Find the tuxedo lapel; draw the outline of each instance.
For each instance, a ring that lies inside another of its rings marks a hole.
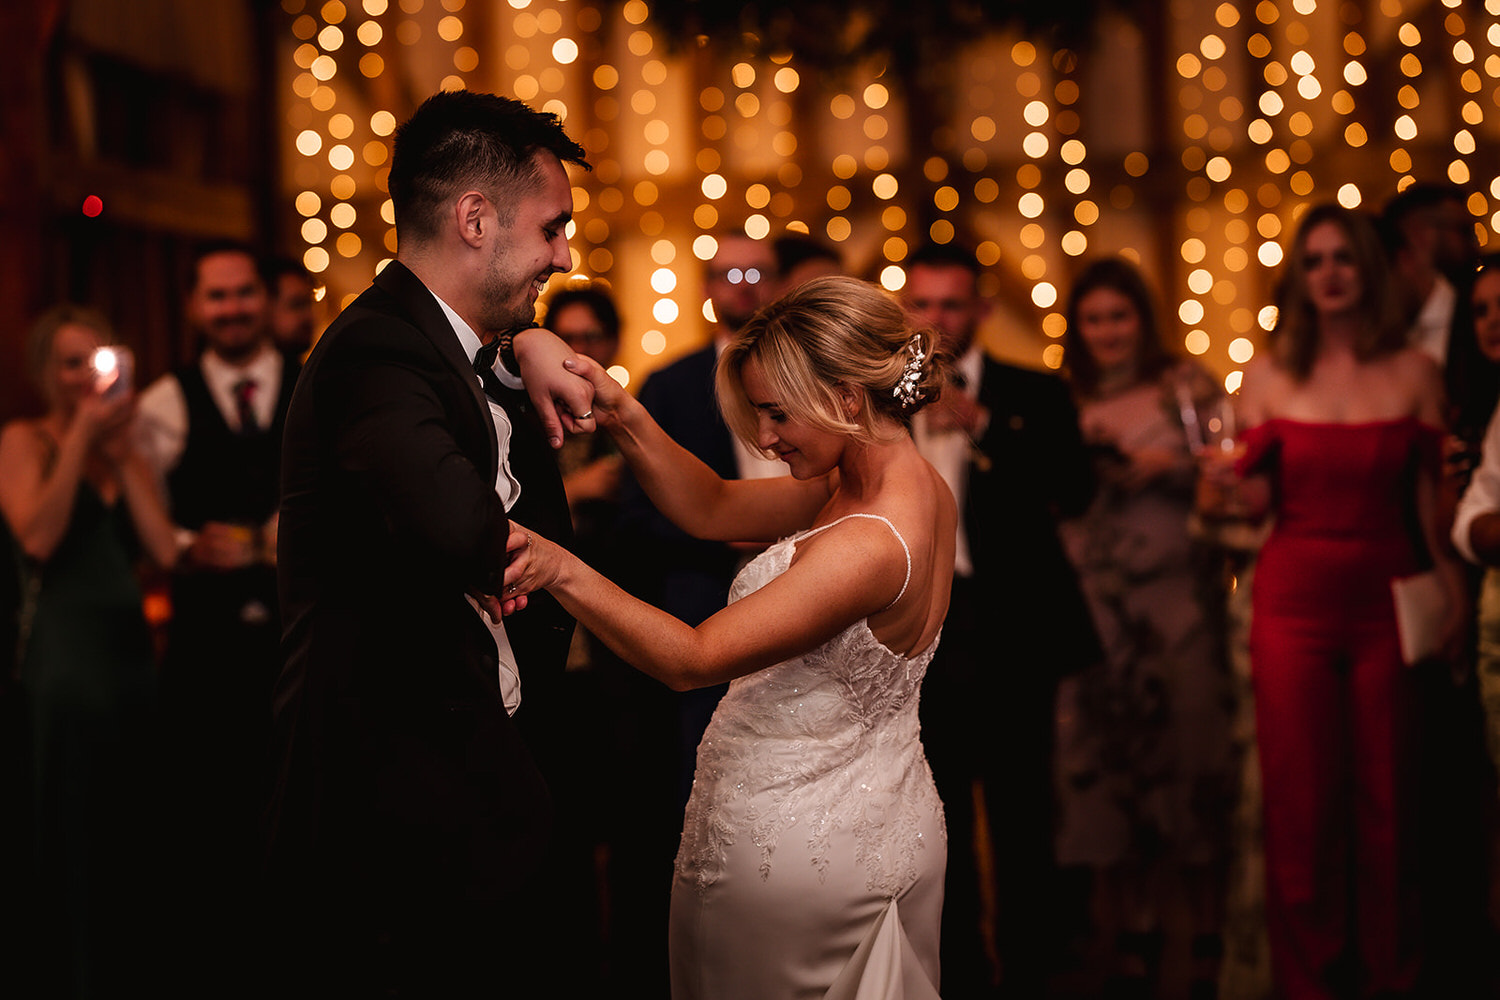
[[[488,404],[472,365],[464,351],[445,313],[430,290],[406,267],[398,261],[392,261],[375,278],[373,283],[384,290],[405,311],[412,322],[430,341],[455,374],[468,388],[478,418],[490,428],[487,471],[488,481],[494,482],[498,469],[498,445]]]

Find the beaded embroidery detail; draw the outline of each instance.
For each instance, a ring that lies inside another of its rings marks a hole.
[[[747,836],[760,852],[760,877],[769,878],[774,864],[799,843],[807,862],[824,878],[834,834],[852,833],[856,863],[865,871],[868,890],[894,897],[917,879],[922,821],[942,810],[920,742],[917,710],[920,682],[938,642],[909,659],[882,646],[862,619],[814,651],[731,682],[699,746],[697,767],[676,868],[704,892],[723,872],[725,848]],[[799,541],[832,524],[780,540],[747,565],[733,583],[731,601],[743,598],[786,571]]]

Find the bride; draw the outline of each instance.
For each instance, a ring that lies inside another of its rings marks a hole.
[[[523,608],[526,593],[547,589],[589,630],[637,668],[679,690],[733,680],[702,740],[673,883],[669,936],[674,1000],[762,1000],[770,998],[936,997],[945,840],[941,807],[919,740],[916,698],[948,607],[957,514],[949,487],[917,452],[907,431],[912,414],[937,396],[942,377],[929,334],[913,330],[901,309],[871,284],[834,276],[807,283],[759,312],[720,356],[716,385],[727,424],[749,444],[788,463],[787,479],[724,481],[667,436],[633,398],[586,358],[567,363],[595,384],[594,418],[609,431],[656,506],[687,531],[709,539],[773,543],[740,572],[726,608],[695,629],[631,597],[560,547],[513,524],[506,609]]]

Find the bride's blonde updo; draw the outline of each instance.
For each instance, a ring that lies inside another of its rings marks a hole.
[[[721,353],[715,378],[719,402],[730,430],[755,448],[759,415],[744,393],[743,380],[745,365],[756,359],[778,403],[790,418],[817,428],[870,442],[898,437],[917,411],[940,396],[946,362],[936,351],[937,339],[930,329],[917,325],[888,295],[874,285],[852,278],[835,276],[811,280],[759,310]],[[840,390],[847,386],[864,397],[857,414],[847,415]]]

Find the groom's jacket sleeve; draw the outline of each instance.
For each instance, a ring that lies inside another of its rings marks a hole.
[[[432,579],[461,580],[465,588],[494,594],[501,588],[509,521],[494,486],[492,473],[479,469],[455,436],[452,402],[439,396],[442,372],[432,370],[435,358],[417,349],[423,342],[397,335],[385,324],[373,323],[346,332],[346,343],[357,341],[360,349],[341,351],[326,359],[320,402],[328,409],[319,422],[330,429],[336,464],[344,475],[352,477],[360,493],[374,503],[402,563],[418,567]]]

